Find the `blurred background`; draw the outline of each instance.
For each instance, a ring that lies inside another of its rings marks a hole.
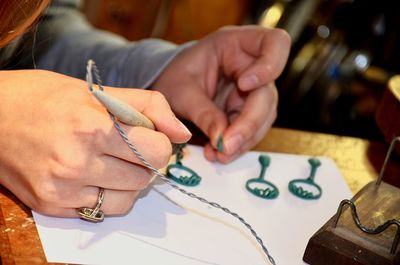
[[[284,72],[277,82],[280,97],[278,117],[274,126],[364,138],[371,140],[383,140],[381,130],[377,127],[376,115],[389,79],[394,75],[400,73],[400,18],[397,1],[382,0],[378,1],[366,0],[187,0],[87,0],[83,8],[93,26],[120,34],[130,40],[137,40],[151,37],[164,39],[177,43],[198,39],[225,25],[258,24],[267,27],[278,27],[287,30],[292,38],[292,48],[289,60]],[[392,117],[384,114],[387,120]]]

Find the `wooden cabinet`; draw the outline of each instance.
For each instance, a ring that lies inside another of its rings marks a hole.
[[[148,0],[144,1],[134,0],[87,0],[83,8],[90,22],[96,27],[114,32],[123,36],[130,40],[135,40],[152,37],[165,39],[173,42],[180,43],[200,38],[209,33],[225,25],[238,25],[243,23],[247,16],[250,4],[249,0]]]

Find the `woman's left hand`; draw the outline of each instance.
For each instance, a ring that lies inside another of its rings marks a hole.
[[[192,46],[181,53],[160,76],[152,88],[165,95],[175,113],[179,116],[192,122],[198,127],[209,137],[210,141],[205,148],[205,155],[208,160],[213,161],[217,160],[223,163],[228,163],[253,147],[263,138],[276,118],[278,97],[274,81],[281,73],[287,60],[290,48],[290,37],[285,31],[278,29],[268,29],[255,26],[243,26],[239,27],[226,27],[200,40]],[[223,151],[218,153],[217,148],[218,139],[223,136]]]

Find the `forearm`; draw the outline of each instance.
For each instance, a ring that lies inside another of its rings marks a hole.
[[[78,9],[78,1],[56,1],[49,9],[39,26],[37,34],[35,59],[37,68],[50,70],[83,79],[86,71],[86,63],[88,59],[93,59],[99,67],[104,84],[121,87],[149,87],[152,83],[169,63],[185,46],[177,46],[171,43],[159,40],[151,39],[138,42],[129,42],[119,36],[92,28]]]

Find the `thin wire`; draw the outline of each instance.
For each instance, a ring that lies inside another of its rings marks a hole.
[[[167,184],[173,188],[190,197],[198,200],[203,203],[210,205],[213,207],[221,210],[237,219],[249,230],[261,247],[271,264],[276,265],[275,261],[270,254],[263,241],[258,235],[252,226],[242,217],[238,214],[219,204],[215,202],[212,202],[191,192],[189,192],[175,184],[170,181],[166,176],[161,173],[148,162],[137,150],[130,142],[125,132],[120,125],[116,118],[112,113],[108,112],[112,121],[118,132],[124,141],[135,155],[142,161],[144,165],[160,178]],[[94,73],[96,80],[100,90],[104,90],[97,67],[93,61],[89,60],[87,67],[87,73],[86,77],[88,85],[90,91],[93,91],[93,83],[92,72]]]
[[[39,24],[39,23],[35,26],[33,34],[33,41],[32,45],[31,56],[33,64],[33,69],[37,69],[35,58],[35,52],[36,40]]]

